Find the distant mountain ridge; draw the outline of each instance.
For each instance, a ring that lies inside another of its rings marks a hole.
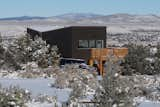
[[[70,14],[65,14],[56,16],[48,17],[43,17],[33,16],[35,17],[29,16],[16,17],[4,18],[0,18],[0,21],[5,21],[9,20],[10,21],[15,20],[19,21],[32,20],[42,20],[57,21],[58,19],[58,22],[62,22],[64,21],[70,23],[68,22],[75,23],[88,23],[86,22],[91,23],[100,23],[98,24],[103,23],[101,24],[106,23],[104,24],[109,23],[127,23],[125,24],[130,23],[139,24],[139,23],[141,24],[146,23],[153,24],[151,23],[156,24],[160,24],[160,16],[152,14],[145,15],[141,15],[125,14],[117,14],[107,15],[103,15],[88,13],[68,13]]]
[[[12,17],[4,18],[0,18],[1,21],[6,20],[6,21],[9,20],[15,20],[20,21],[27,20],[40,19],[46,19],[46,17],[32,16],[21,16],[19,17]]]
[[[61,15],[55,16],[52,17],[54,18],[67,19],[79,19],[92,18],[102,17],[103,15],[96,14],[90,13],[70,13]]]
[[[90,18],[94,18],[104,16],[102,15],[95,14],[89,13],[67,13],[69,14],[64,14],[55,16],[47,17],[33,16],[26,16],[14,17],[0,18],[0,20],[26,20],[41,19],[56,18],[63,19],[79,19]]]

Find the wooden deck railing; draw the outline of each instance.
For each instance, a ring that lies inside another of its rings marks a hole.
[[[109,56],[113,55],[114,56],[118,59],[123,58],[128,54],[128,49],[126,48],[104,48],[96,49],[98,48],[93,48],[92,50],[91,48],[90,59],[91,61],[89,62],[96,60],[99,64],[100,73],[102,76],[104,72],[103,69],[103,62],[105,62],[109,57]]]

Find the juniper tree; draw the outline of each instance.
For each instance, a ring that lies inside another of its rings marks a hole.
[[[156,73],[160,73],[160,44],[158,44],[156,48],[157,48],[157,53],[156,51],[155,57],[154,70],[158,72]]]
[[[30,59],[31,54],[30,49],[31,49],[30,45],[32,41],[27,35],[24,35],[18,38],[12,43],[10,45],[8,48],[8,51],[13,54],[15,59],[16,59],[17,62],[21,63],[25,63],[31,61],[31,57]]]
[[[52,46],[46,43],[47,42],[41,39],[43,38],[37,37],[36,37],[34,41],[31,42],[31,48],[32,46],[31,53],[32,51],[32,56],[31,56],[33,61],[37,61],[38,65],[42,67],[52,66],[58,64],[58,60],[60,56],[58,53],[58,49],[57,46]]]
[[[157,49],[157,53],[156,51],[155,58],[156,56],[159,60],[160,58],[160,45],[159,43],[156,47]]]
[[[4,61],[4,52],[5,50],[2,43],[2,37],[0,33],[0,67],[3,65]]]
[[[27,102],[30,100],[31,100],[30,93],[26,93],[25,90],[21,89],[17,87],[4,88],[0,87],[0,107],[26,107],[25,104]]]
[[[128,46],[128,54],[124,59],[124,63],[122,64],[124,68],[123,70],[123,74],[125,74],[130,75],[134,73],[142,74],[146,74],[148,73],[145,68],[148,68],[149,63],[147,63],[149,62],[145,59],[151,56],[150,55],[149,47],[141,46],[143,45],[137,45],[131,44],[129,45]]]
[[[37,64],[41,67],[47,67],[51,65],[57,64],[58,62],[59,56],[58,52],[58,48],[55,46],[51,46],[46,43],[46,41],[42,40],[43,39],[37,36],[32,40],[29,35],[25,35],[18,38],[11,44],[10,45],[8,49],[9,52],[12,53],[13,56],[16,61],[20,64],[27,64],[25,63],[34,61],[38,63]]]
[[[120,70],[118,63],[115,61],[114,57],[110,57],[108,61],[107,62],[106,73],[101,82],[102,87],[98,88],[96,92],[95,99],[96,102],[99,103],[99,107],[113,107],[113,105],[116,105],[118,107],[132,107],[132,101],[131,88],[129,88],[133,86],[129,86],[132,84],[128,84],[126,80],[123,80],[119,74],[119,70]]]

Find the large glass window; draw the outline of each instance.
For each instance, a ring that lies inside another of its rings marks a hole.
[[[96,40],[96,48],[103,48],[103,40]]]
[[[79,43],[78,48],[103,48],[104,46],[103,40],[79,40]]]
[[[79,40],[79,44],[78,48],[88,48],[88,40]]]
[[[95,46],[95,40],[89,40],[89,48],[95,48],[96,44]]]

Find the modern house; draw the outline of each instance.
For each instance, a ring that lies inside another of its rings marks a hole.
[[[61,54],[62,54],[62,57],[69,58],[73,58],[84,59],[89,60],[90,56],[90,49],[93,48],[106,48],[106,27],[104,26],[73,26],[71,27],[66,27],[53,30],[46,31],[42,31],[31,28],[27,28],[27,33],[31,35],[31,36],[33,40],[36,35],[39,36],[40,36],[44,39],[42,40],[46,40],[47,43],[51,45],[57,45]]]
[[[62,57],[66,58],[70,58],[85,59],[89,64],[93,65],[93,61],[96,60],[99,62],[99,66],[101,71],[101,74],[103,74],[102,70],[103,68],[103,64],[106,60],[109,54],[112,54],[118,57],[123,57],[128,53],[128,49],[124,48],[107,48],[106,45],[107,36],[106,27],[104,26],[69,26],[71,27],[66,27],[53,29],[49,29],[49,30],[45,28],[38,29],[36,28],[27,28],[27,32],[31,37],[33,40],[35,36],[39,36],[49,44],[52,45],[57,45],[62,56]]]

